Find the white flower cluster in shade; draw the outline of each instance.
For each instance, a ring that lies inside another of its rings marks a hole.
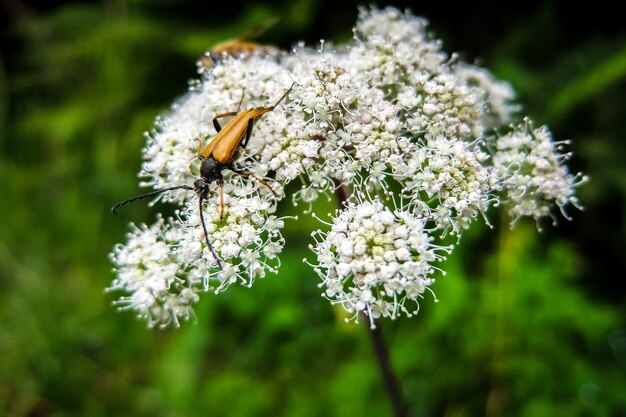
[[[222,218],[218,185],[213,186],[203,209],[208,235],[223,265],[220,269],[205,242],[196,194],[183,190],[162,194],[159,198],[181,206],[174,219],[160,219],[151,227],[134,228],[126,245],[117,245],[112,256],[118,276],[110,288],[127,292],[118,305],[136,311],[152,325],[176,324],[191,316],[191,307],[202,291],[222,291],[235,282],[250,285],[268,272],[276,272],[284,242],[280,231],[285,220],[274,214],[289,182],[298,182],[288,201],[310,205],[321,195],[332,193],[338,186],[355,196],[353,202],[335,215],[330,233],[317,232],[313,252],[318,255],[315,271],[321,276],[324,297],[343,306],[356,320],[360,311],[373,318],[415,314],[417,300],[434,280],[435,264],[449,248],[436,242],[447,234],[459,236],[476,218],[485,217],[489,208],[505,201],[513,218],[528,216],[538,219],[551,215],[551,206],[577,205],[574,189],[585,177],[568,175],[561,143],[553,142],[546,128],[533,129],[527,121],[515,127],[518,110],[511,87],[482,68],[460,62],[456,56],[449,57],[427,31],[427,21],[393,8],[362,10],[351,43],[337,47],[322,43],[317,50],[300,45],[289,53],[264,55],[266,49],[238,58],[226,57],[215,65],[198,69],[201,76],[147,136],[141,176],[143,186],[159,189],[193,183],[199,175],[198,146],[209,142],[216,134],[212,119],[218,114],[274,105],[293,82],[293,87],[286,99],[255,122],[249,143],[232,162],[236,169],[248,171],[268,182],[276,195],[251,177],[243,178],[225,168],[225,204]]]

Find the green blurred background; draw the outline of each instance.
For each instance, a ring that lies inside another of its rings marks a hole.
[[[316,276],[299,261],[307,255],[308,233],[317,223],[309,218],[286,224],[285,237],[289,242],[280,275],[257,281],[252,289],[233,287],[219,297],[208,293],[199,304],[197,322],[184,324],[181,329],[149,330],[130,313],[117,313],[110,303],[120,294],[103,293],[113,277],[107,255],[115,243],[124,241],[129,221],[152,223],[157,212],[171,213],[172,207],[135,204],[116,218],[109,211],[111,204],[139,192],[136,179],[145,132],[195,75],[195,60],[214,43],[230,38],[277,16],[281,21],[259,39],[286,48],[301,38],[311,44],[323,38],[341,42],[350,38],[357,2],[299,0],[273,2],[229,0],[218,8],[205,2],[162,0],[115,0],[91,2],[0,0],[0,416],[388,416],[392,412],[377,370],[367,332],[361,325],[344,325],[341,314],[320,297]],[[578,10],[571,2],[526,2],[517,6],[487,3],[420,2],[411,6],[416,14],[427,16],[447,51],[460,51],[465,59],[481,63],[514,85],[527,113],[539,123],[548,123],[558,139],[573,138],[572,171],[584,170],[592,180],[578,192],[586,209],[539,234],[531,220],[510,231],[504,218],[492,213],[495,231],[477,223],[445,266],[449,274],[434,285],[439,304],[427,297],[417,318],[381,323],[412,416],[626,416],[625,212],[626,180],[626,24],[609,3],[593,2]],[[333,206],[321,202],[320,212]]]

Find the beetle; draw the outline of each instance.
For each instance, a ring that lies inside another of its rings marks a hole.
[[[220,186],[220,220],[224,214],[224,191],[222,171],[226,168],[235,174],[245,177],[251,177],[269,189],[273,195],[277,195],[268,183],[249,172],[237,170],[233,165],[243,149],[247,146],[251,137],[254,124],[260,117],[276,108],[293,89],[295,81],[273,106],[258,107],[239,112],[243,100],[243,96],[236,111],[216,115],[212,120],[217,133],[204,148],[201,141],[196,154],[201,161],[200,172],[200,177],[195,181],[193,187],[185,184],[154,191],[128,199],[114,205],[111,210],[117,216],[117,209],[127,204],[165,192],[180,189],[194,191],[198,197],[200,217],[205,237],[206,243],[217,263],[220,268],[221,263],[210,242],[202,209],[204,201],[208,199],[210,185],[215,182]],[[234,116],[223,128],[220,124],[219,119]]]
[[[258,43],[253,40],[275,25],[278,19],[272,19],[263,24],[252,28],[243,34],[233,39],[226,40],[215,45],[204,56],[200,58],[199,65],[208,68],[212,68],[218,63],[224,60],[225,56],[238,57],[247,57],[255,53],[261,53],[269,55],[278,55],[281,51],[274,46]]]

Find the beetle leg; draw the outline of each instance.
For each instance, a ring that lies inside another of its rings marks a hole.
[[[245,138],[240,145],[241,147],[245,149],[251,137],[252,131],[254,124],[254,118],[250,118],[248,122]]]
[[[223,220],[224,216],[224,186],[223,181],[219,181],[218,184],[220,187],[220,221]]]
[[[221,118],[238,115],[239,111],[235,111],[237,112],[229,112],[216,115],[213,119],[213,123],[215,128],[218,133],[222,130],[222,128],[218,121],[219,118]]]
[[[254,179],[266,187],[271,191],[274,196],[277,196],[276,192],[275,192],[269,184],[264,180],[256,176],[249,172],[243,171],[239,171],[235,169],[232,167],[228,167],[232,172],[238,175],[245,177],[250,177]]]

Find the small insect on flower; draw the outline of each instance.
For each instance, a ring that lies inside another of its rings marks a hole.
[[[215,45],[199,60],[198,65],[207,68],[211,68],[228,56],[235,57],[246,57],[258,52],[259,53],[270,55],[278,55],[281,51],[276,47],[255,42],[253,40],[272,27],[279,19],[273,19],[261,25],[252,28],[236,38],[227,40],[219,43]]]
[[[120,207],[138,200],[154,196],[169,191],[180,189],[194,191],[198,197],[200,217],[206,243],[220,268],[222,267],[221,263],[210,242],[202,209],[204,201],[208,199],[210,185],[214,182],[220,187],[220,220],[224,215],[224,186],[222,170],[227,169],[240,176],[253,178],[266,187],[276,196],[275,192],[268,183],[249,172],[237,170],[233,165],[250,140],[254,124],[261,116],[277,107],[293,88],[295,81],[278,101],[272,106],[254,108],[240,112],[243,95],[236,111],[216,115],[212,120],[217,133],[213,138],[204,148],[201,141],[196,154],[201,161],[200,176],[194,183],[193,187],[185,184],[157,190],[128,199],[114,205],[111,210],[117,215],[116,210]],[[222,128],[218,119],[233,116],[231,120]]]

